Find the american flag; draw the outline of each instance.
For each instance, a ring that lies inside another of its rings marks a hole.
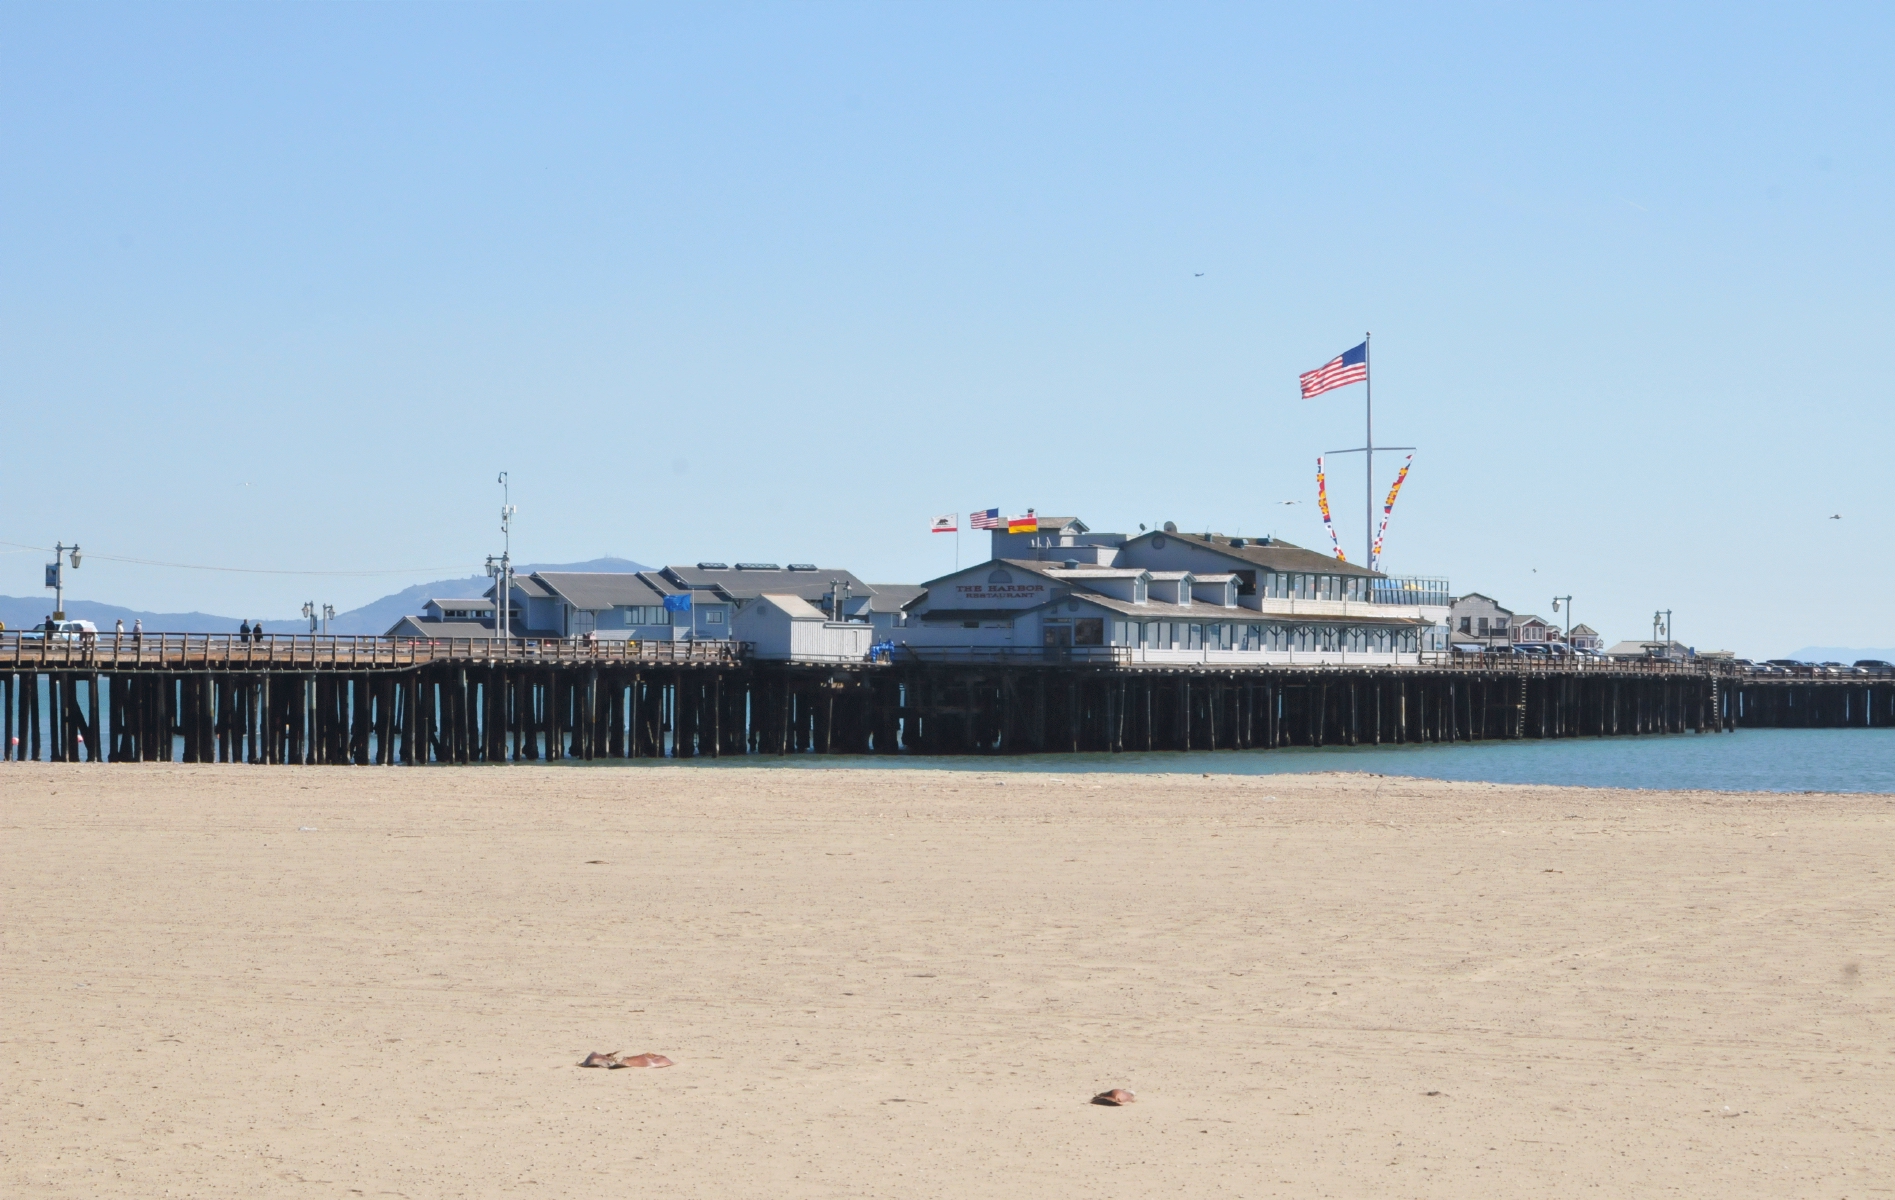
[[[1002,526],[1003,522],[998,508],[992,508],[969,514],[969,528],[974,529],[994,529]]]
[[[1302,398],[1311,398],[1330,390],[1365,381],[1368,376],[1367,345],[1366,341],[1318,368],[1300,375]]]

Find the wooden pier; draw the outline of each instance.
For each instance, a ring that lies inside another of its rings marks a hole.
[[[456,641],[158,634],[64,641],[30,634],[0,634],[0,756],[14,760],[402,764],[714,757],[754,754],[1003,754],[1247,749],[1724,731],[1747,726],[1878,726],[1895,723],[1895,680],[1758,679],[1707,666],[1654,663],[1568,665],[1552,659],[1408,666],[1152,665],[1069,651],[901,659],[891,663],[820,665],[752,661],[730,642],[642,643],[533,639]]]

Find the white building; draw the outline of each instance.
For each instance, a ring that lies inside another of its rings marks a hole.
[[[1399,580],[1281,541],[1179,533],[1173,528],[1131,536],[1093,533],[1076,518],[1040,518],[1038,534],[995,532],[993,560],[928,582],[924,595],[907,605],[908,623],[894,632],[894,642],[916,656],[1043,655],[1149,664],[1414,663],[1423,652],[1446,648],[1448,590],[1444,580]]]
[[[751,644],[753,656],[759,659],[804,662],[864,662],[875,635],[871,624],[862,621],[837,620],[799,596],[766,593],[743,605],[732,622],[732,633],[738,640]]]

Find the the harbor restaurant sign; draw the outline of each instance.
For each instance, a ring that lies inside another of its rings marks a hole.
[[[951,586],[954,607],[994,607],[1025,608],[1044,603],[1048,598],[1048,586],[1043,580],[1030,576],[1018,578],[1007,569],[994,569],[988,573],[983,581],[975,575]]]

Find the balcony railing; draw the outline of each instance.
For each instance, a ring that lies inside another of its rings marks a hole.
[[[1391,577],[1371,580],[1370,601],[1376,604],[1450,606],[1453,600],[1448,580],[1416,577]]]

